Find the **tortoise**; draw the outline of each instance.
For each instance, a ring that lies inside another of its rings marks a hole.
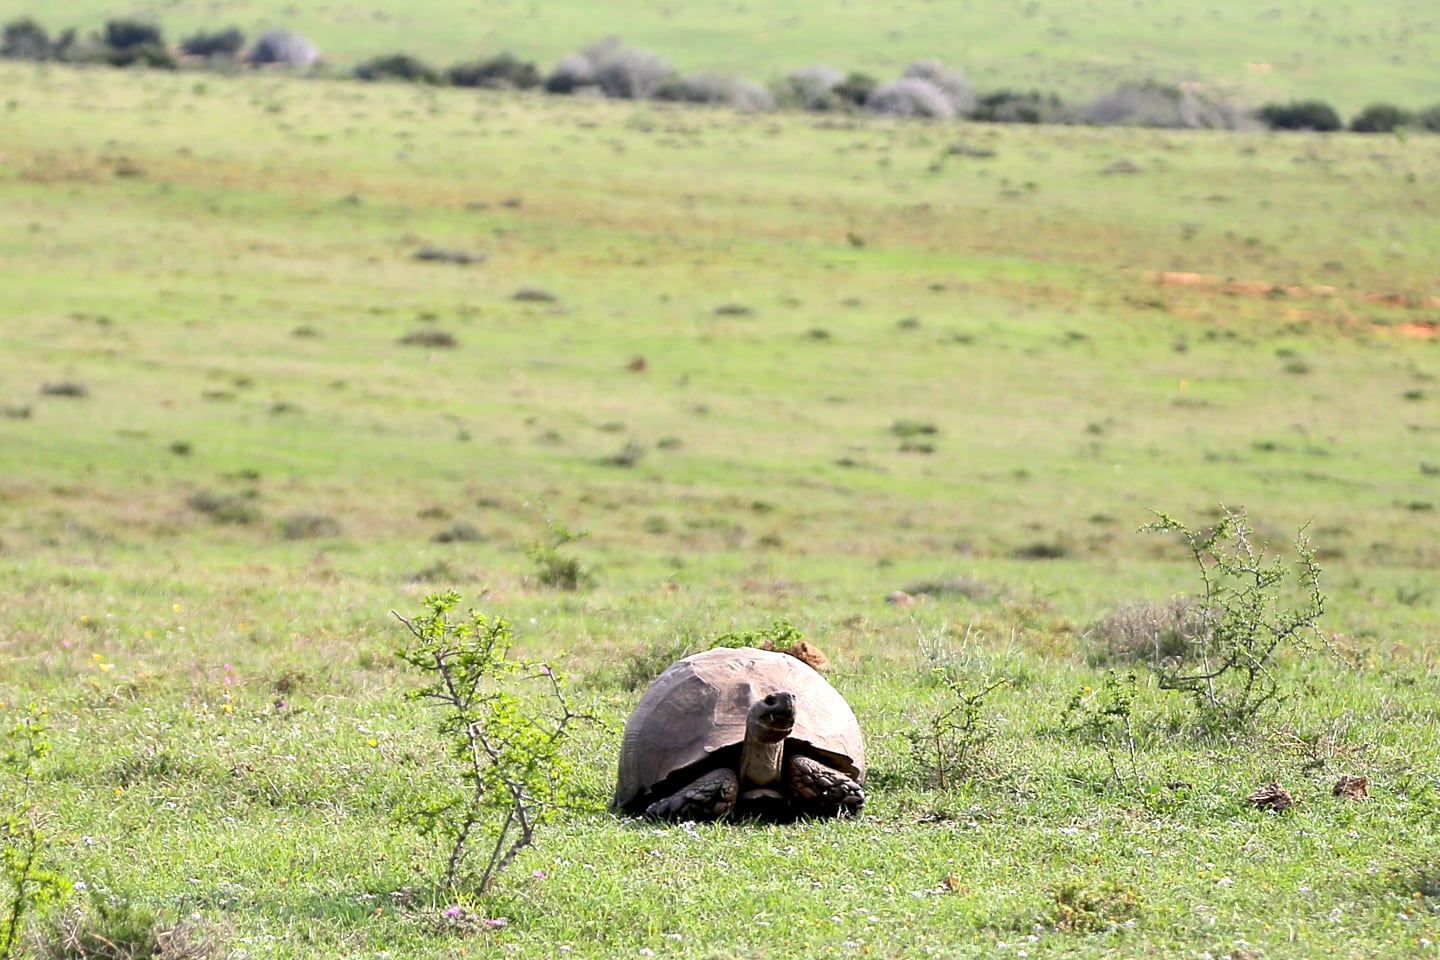
[[[749,648],[717,648],[682,659],[668,667],[646,690],[625,726],[612,811],[658,819],[708,821],[728,815],[786,822],[803,817],[838,817],[858,813],[864,802],[865,757],[862,735],[855,715],[842,696],[812,667],[788,654]]]

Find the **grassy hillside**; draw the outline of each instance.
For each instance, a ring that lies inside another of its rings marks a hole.
[[[99,903],[160,917],[217,946],[285,957],[478,955],[507,947],[522,956],[963,956],[1001,952],[1394,956],[1437,941],[1433,519],[1440,487],[1435,428],[1439,164],[1432,139],[1027,128],[775,116],[275,78],[140,74],[1,66],[8,105],[0,200],[0,704],[49,698],[52,750],[25,791],[45,814],[57,866],[87,886],[69,900],[114,937]],[[680,652],[785,616],[826,651],[870,741],[871,799],[863,820],[782,828],[634,826],[596,811],[565,813],[472,910],[504,926],[449,923],[438,846],[395,817],[435,780],[445,752],[392,653],[426,592],[450,587],[515,625],[521,652],[563,665],[579,704],[606,721],[575,744],[580,798],[601,805],[611,791],[619,728],[646,678]],[[1290,700],[1242,734],[1217,735],[1097,620],[1201,585],[1176,541],[1134,531],[1162,508],[1200,525],[1242,505],[1276,553],[1307,523],[1330,595],[1323,636],[1346,658],[1289,651],[1274,668]],[[1136,756],[1064,726],[1067,702],[1105,689],[1107,667],[1137,671]],[[923,735],[955,700],[937,669],[967,692],[1006,679],[982,704],[969,758],[938,786]],[[596,574],[591,590],[548,590],[528,548],[555,523],[590,535],[561,549]],[[1275,778],[1302,801],[1281,815],[1257,811],[1243,797]],[[1370,801],[1331,797],[1339,773],[1369,776]],[[55,913],[38,915],[30,934],[54,942]],[[928,596],[907,607],[885,602],[898,589]]]
[[[1330,99],[1347,115],[1372,101],[1387,100],[1418,108],[1440,99],[1433,64],[1440,59],[1440,24],[1426,3],[1392,0],[1362,6],[1332,3],[1268,6],[1222,0],[1202,8],[1169,0],[1092,0],[1084,4],[1039,0],[1015,6],[975,3],[903,2],[885,5],[835,2],[784,5],[635,2],[525,4],[508,0],[455,3],[377,3],[366,7],[291,5],[265,0],[246,0],[222,6],[185,0],[156,5],[79,0],[52,11],[21,0],[2,0],[0,20],[36,14],[51,27],[97,28],[109,16],[152,16],[176,38],[197,30],[236,25],[252,33],[274,26],[289,26],[310,36],[338,66],[399,49],[442,63],[507,50],[547,65],[591,40],[612,34],[669,56],[681,70],[727,70],[767,82],[805,64],[820,62],[886,77],[918,57],[939,57],[963,68],[980,88],[1037,87],[1075,97],[1091,96],[1123,80],[1196,80],[1251,103],[1297,96]]]

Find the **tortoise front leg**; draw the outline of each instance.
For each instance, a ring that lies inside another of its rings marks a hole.
[[[739,779],[737,773],[730,769],[718,769],[705,774],[672,795],[650,804],[645,811],[646,818],[661,819],[705,821],[718,819],[731,811],[735,805],[739,789]]]
[[[864,804],[865,796],[861,785],[849,776],[810,757],[795,755],[786,759],[785,776],[792,792],[795,814],[804,817],[841,817],[857,814]]]

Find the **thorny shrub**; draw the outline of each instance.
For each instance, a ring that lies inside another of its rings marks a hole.
[[[575,771],[562,751],[574,723],[589,718],[571,709],[564,679],[547,664],[510,658],[512,638],[507,622],[472,610],[466,618],[452,620],[450,615],[461,599],[453,590],[426,597],[424,614],[411,620],[395,614],[410,632],[410,640],[396,652],[403,661],[426,675],[428,682],[405,696],[434,705],[442,712],[437,728],[450,747],[451,763],[438,794],[423,801],[408,815],[425,833],[442,835],[451,844],[443,879],[446,889],[457,890],[474,882],[474,889],[482,894],[534,838],[536,826],[561,807],[575,804]],[[477,878],[468,865],[472,843],[487,828],[491,835],[490,849]],[[543,684],[549,712],[538,708],[517,690],[525,681]]]
[[[1290,565],[1281,557],[1267,557],[1265,544],[1257,544],[1245,511],[1223,508],[1220,520],[1208,529],[1194,530],[1165,512],[1141,531],[1178,535],[1192,557],[1201,580],[1201,592],[1195,603],[1198,614],[1184,654],[1161,662],[1157,671],[1160,689],[1189,694],[1207,725],[1218,731],[1249,727],[1284,700],[1285,690],[1275,670],[1279,653],[1288,648],[1306,654],[1318,645],[1338,655],[1316,626],[1324,611],[1326,599],[1320,587],[1321,569],[1303,527],[1294,540],[1297,561]]]

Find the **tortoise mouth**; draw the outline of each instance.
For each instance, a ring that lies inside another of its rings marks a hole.
[[[787,737],[793,729],[795,722],[795,700],[793,695],[787,692],[780,692],[771,694],[756,702],[752,708],[752,719],[765,739],[773,742]]]

